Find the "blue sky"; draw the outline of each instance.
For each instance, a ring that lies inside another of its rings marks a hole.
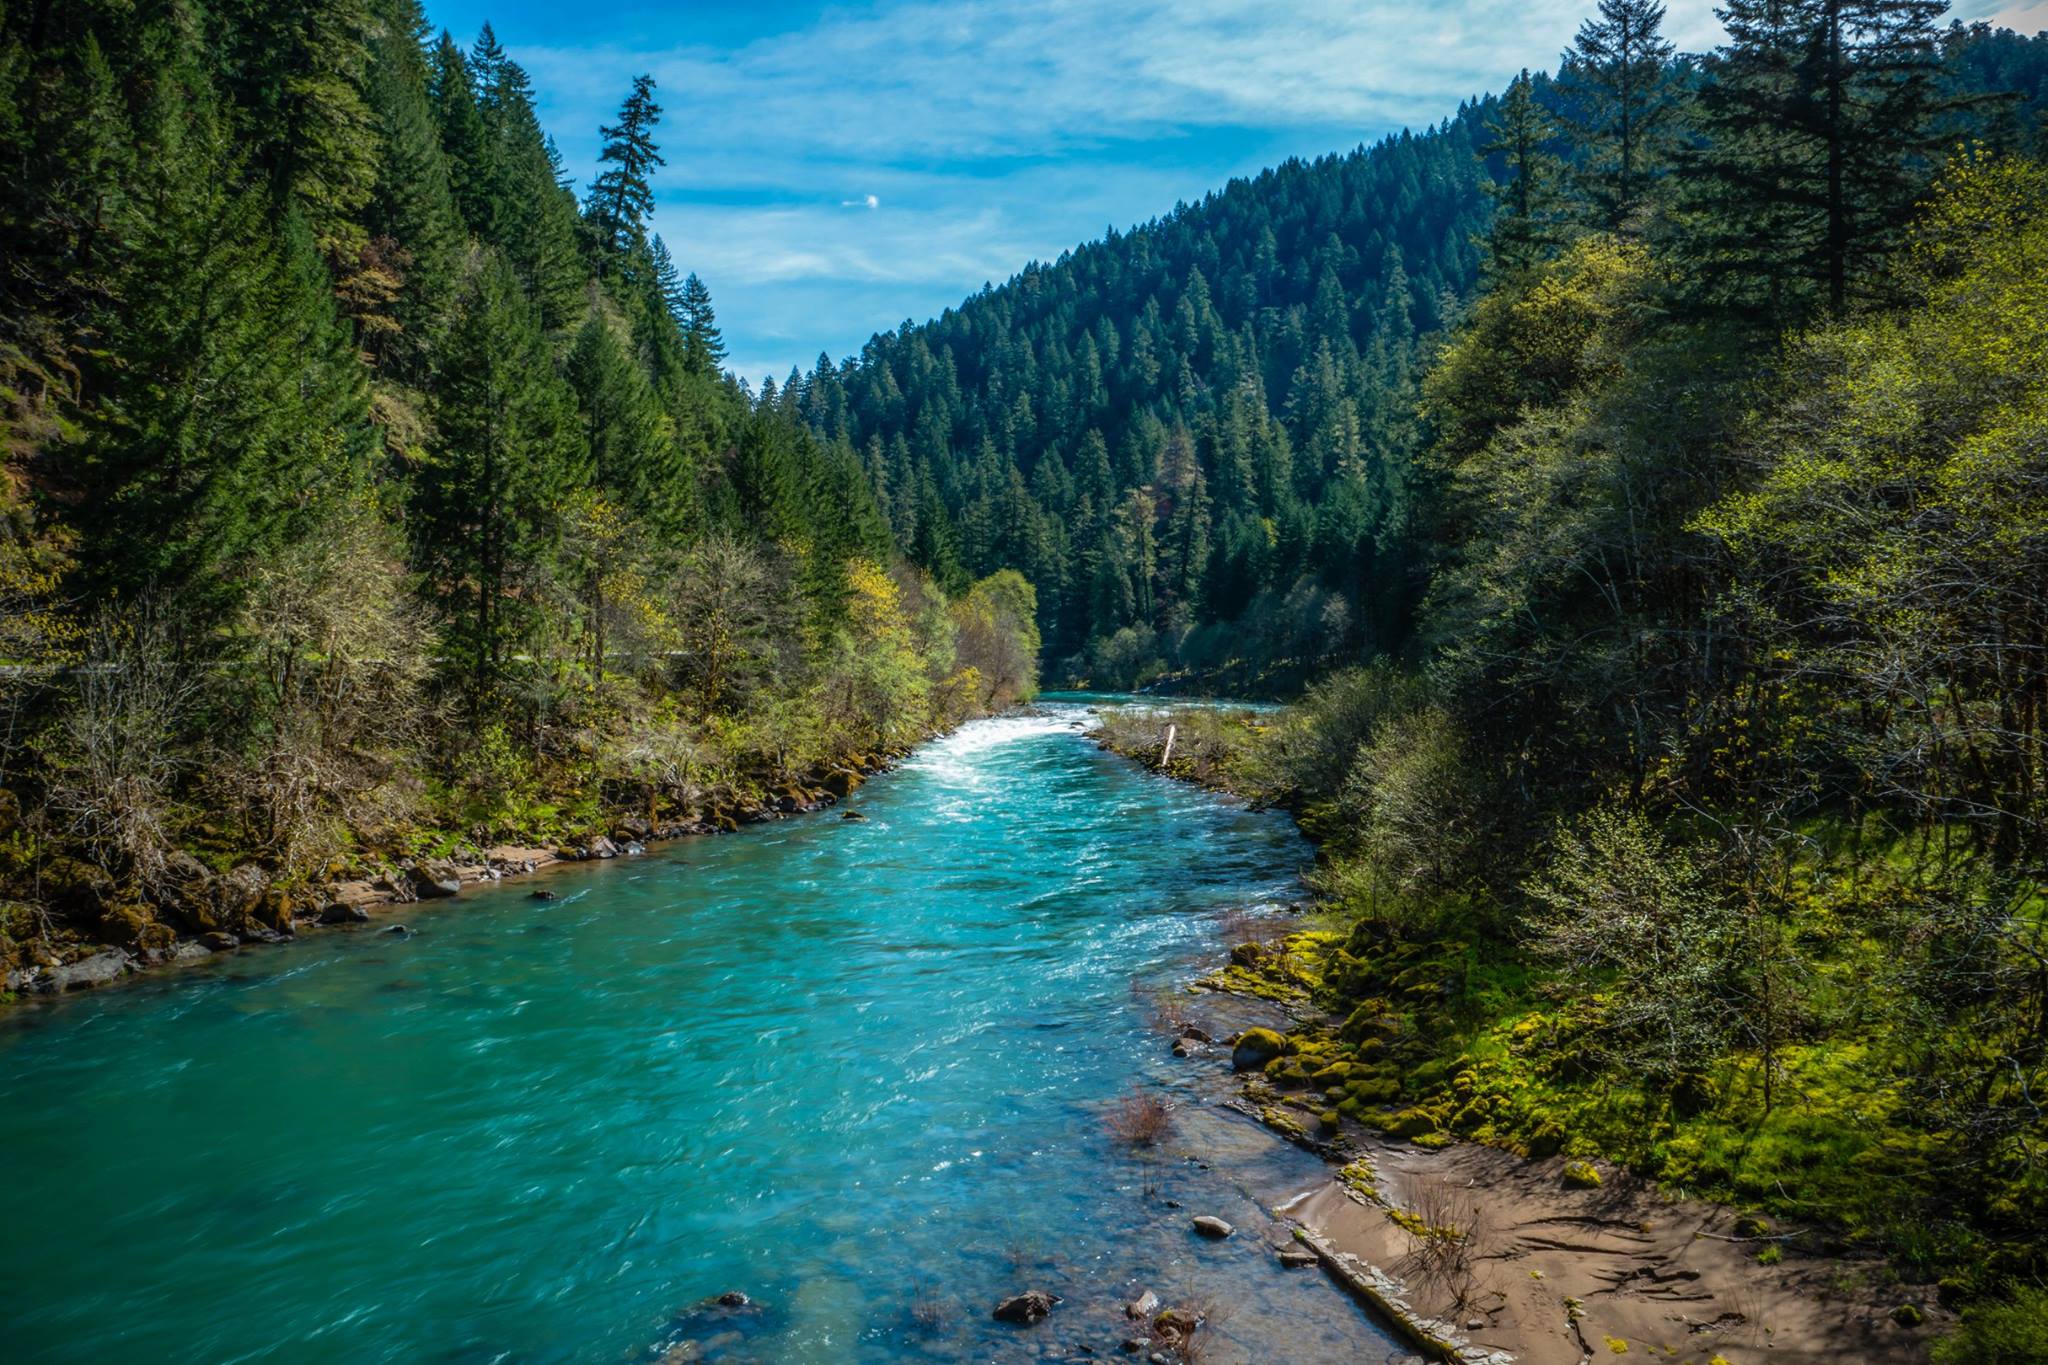
[[[856,351],[872,333],[933,314],[1032,261],[1158,214],[1291,155],[1316,156],[1444,118],[1465,96],[1497,88],[1519,67],[1552,65],[1595,0],[886,0],[873,4],[611,0],[428,0],[430,17],[467,45],[486,18],[535,79],[542,118],[580,183],[594,172],[598,135],[638,71],[656,75],[663,115],[655,224],[683,268],[697,271],[711,288],[736,371],[753,380]],[[2034,32],[2048,27],[2048,0],[1962,0],[1953,12]],[[1718,38],[1711,0],[1670,0],[1667,30],[1683,48],[1704,49]]]

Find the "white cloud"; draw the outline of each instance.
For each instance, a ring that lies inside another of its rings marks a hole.
[[[925,315],[1114,224],[1138,222],[1294,151],[1314,155],[1449,117],[1463,98],[1501,87],[1518,68],[1552,66],[1595,0],[1299,0],[1285,7],[1263,0],[886,0],[866,8],[828,8],[814,23],[725,50],[704,45],[533,47],[504,32],[531,73],[571,169],[587,180],[596,148],[595,132],[640,70],[654,73],[666,113],[661,133],[670,166],[657,183],[657,226],[682,261],[711,284],[738,354],[779,373],[825,344],[838,352],[909,314]],[[1720,37],[1712,0],[1669,0],[1668,32],[1683,49],[1706,49]],[[2048,1],[1963,0],[1953,12],[2031,30],[2048,27]],[[837,201],[817,196],[818,184],[863,184],[868,192]]]

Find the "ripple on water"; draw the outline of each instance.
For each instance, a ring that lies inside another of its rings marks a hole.
[[[961,728],[855,794],[866,821],[795,820],[557,876],[551,903],[508,885],[413,915],[414,938],[340,934],[0,1021],[0,1148],[15,1176],[0,1187],[0,1246],[13,1360],[622,1360],[683,1336],[775,1360],[986,1359],[1017,1344],[986,1312],[996,1298],[1030,1282],[1069,1300],[1026,1339],[1116,1345],[1115,1305],[1141,1288],[1233,1304],[1238,1359],[1379,1358],[1385,1341],[1315,1276],[1286,1276],[1253,1237],[1199,1243],[1167,1199],[1248,1225],[1316,1163],[1187,1092],[1179,1147],[1231,1155],[1230,1176],[1170,1158],[1139,1165],[1109,1148],[1101,1108],[1149,1068],[1175,1086],[1132,980],[1168,982],[1207,947],[1217,909],[1289,899],[1307,851],[1287,821],[1158,779],[1102,754],[1079,730],[1081,705],[1058,703]],[[735,1287],[761,1301],[745,1315],[693,1314],[693,1305]]]

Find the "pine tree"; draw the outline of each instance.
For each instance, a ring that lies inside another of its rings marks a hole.
[[[429,96],[449,173],[450,187],[468,232],[483,237],[491,226],[491,186],[497,178],[490,139],[483,119],[469,62],[448,33],[443,32],[432,54]]]
[[[1699,105],[1706,145],[1685,156],[1692,189],[1679,252],[1694,270],[1696,299],[1774,326],[1793,324],[1820,309],[1836,313],[1881,286],[1883,264],[1897,247],[1920,178],[1937,147],[1934,120],[1949,107],[1935,92],[1936,19],[1947,8],[1943,0],[1731,0],[1722,11],[1729,41],[1716,52]]]
[[[449,336],[436,408],[436,438],[413,484],[412,522],[416,557],[430,593],[448,617],[447,652],[470,687],[473,718],[479,720],[511,657],[538,624],[540,590],[554,571],[565,499],[582,483],[586,455],[577,431],[574,396],[557,376],[536,313],[507,264],[486,252],[474,265]]]
[[[373,242],[384,238],[405,258],[403,288],[393,311],[398,333],[379,351],[379,359],[394,359],[409,379],[423,379],[433,349],[445,325],[458,282],[463,230],[429,96],[429,68],[421,43],[425,20],[416,0],[387,0],[387,25],[373,47],[367,94],[381,134],[382,150],[366,220]]]
[[[1480,156],[1502,158],[1507,178],[1491,187],[1498,203],[1487,247],[1487,269],[1495,278],[1520,275],[1549,257],[1563,239],[1560,187],[1564,167],[1549,145],[1558,133],[1549,115],[1537,101],[1530,72],[1525,68],[1509,87],[1494,118],[1485,125],[1491,139],[1479,149]]]
[[[1666,7],[1655,0],[1600,0],[1597,16],[1583,21],[1573,47],[1565,54],[1562,80],[1568,113],[1565,122],[1581,154],[1575,177],[1602,227],[1629,232],[1665,169],[1670,143],[1669,125],[1678,104],[1669,69],[1675,48],[1661,33]]]
[[[612,252],[630,251],[644,240],[645,220],[653,214],[654,205],[650,179],[653,170],[665,163],[651,137],[663,111],[653,100],[654,82],[650,74],[635,77],[632,90],[623,104],[617,124],[599,129],[605,141],[599,161],[608,168],[600,172],[592,184],[585,213],[605,247]]]
[[[686,346],[686,362],[694,372],[705,375],[715,374],[727,354],[715,317],[710,292],[701,279],[693,272],[684,281],[678,307],[678,314],[683,326]]]
[[[367,446],[365,382],[335,313],[326,275],[304,222],[293,212],[274,233],[267,194],[252,188],[201,73],[187,54],[153,81],[153,101],[144,114],[135,190],[121,231],[128,244],[117,299],[101,320],[106,366],[83,471],[88,552],[82,559],[90,590],[131,599],[148,592],[201,622],[220,621],[238,602],[249,562],[285,543],[313,520],[327,495],[354,484]]]
[[[579,332],[568,359],[567,374],[582,410],[593,486],[610,502],[659,529],[672,531],[686,502],[685,471],[681,465],[670,423],[646,377],[621,344],[612,324],[602,315],[592,315]]]

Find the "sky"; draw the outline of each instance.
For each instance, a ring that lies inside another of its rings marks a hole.
[[[1450,116],[1462,99],[1502,87],[1520,67],[1552,67],[1595,0],[889,0],[825,5],[808,0],[601,0],[427,0],[430,19],[468,45],[486,19],[535,82],[541,118],[580,185],[594,174],[601,124],[613,117],[635,74],[652,73],[664,114],[656,136],[668,164],[656,174],[653,228],[711,290],[734,370],[753,381],[856,352],[874,332],[928,317],[1037,260],[1146,220],[1289,157],[1335,153]],[[1951,13],[2036,33],[2048,28],[2048,0],[1959,0]],[[1684,50],[1710,49],[1720,35],[1711,0],[1668,0],[1667,34]]]

